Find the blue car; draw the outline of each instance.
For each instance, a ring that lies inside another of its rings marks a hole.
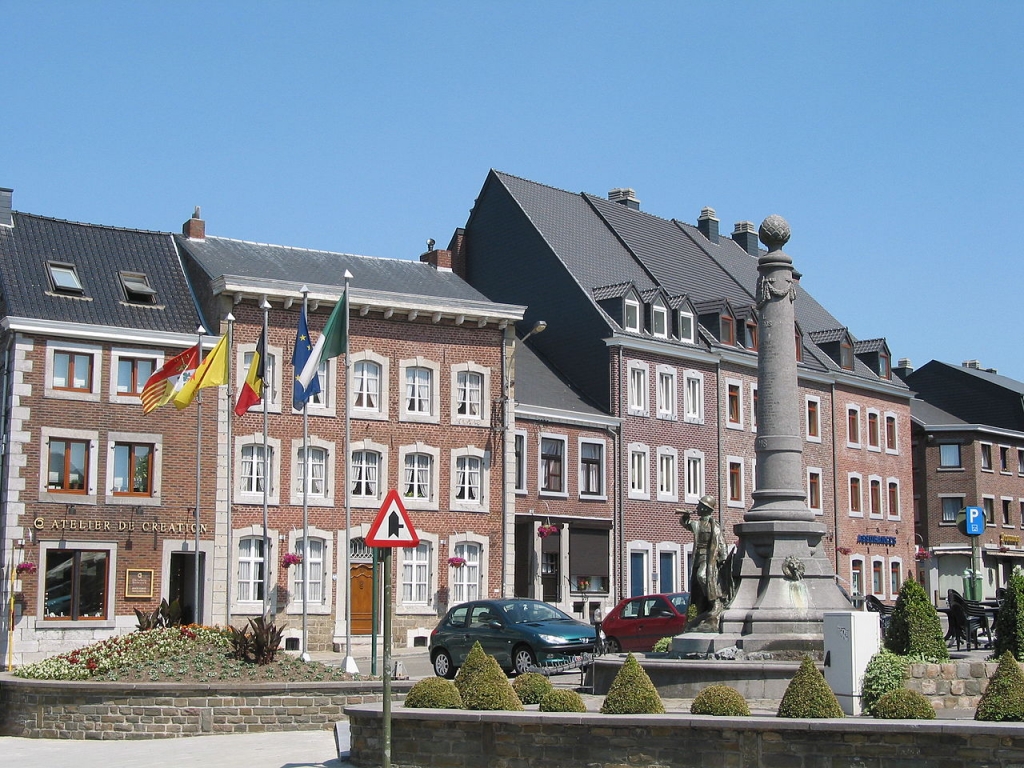
[[[507,674],[523,674],[532,668],[579,662],[584,654],[593,654],[596,641],[596,627],[575,619],[547,603],[529,599],[512,598],[466,602],[451,608],[431,634],[429,644],[430,656],[435,674],[440,677],[452,679],[477,640],[484,651],[495,658]]]

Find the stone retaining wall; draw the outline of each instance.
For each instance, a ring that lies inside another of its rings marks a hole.
[[[124,684],[81,681],[48,681],[25,679],[5,673],[0,674],[0,735],[42,738],[91,739],[140,739],[171,738],[209,734],[248,733],[269,731],[330,729],[342,717],[346,705],[382,701],[381,681],[298,683],[183,684],[153,683]],[[412,682],[394,681],[391,688],[396,695],[406,694]]]
[[[669,766],[704,766],[708,768],[806,768],[819,766],[873,768],[904,766],[919,768],[1018,768],[1024,761],[1024,730],[1016,723],[980,723],[973,721],[890,721],[855,718],[828,720],[802,720],[764,717],[722,718],[673,714],[605,716],[597,713],[573,714],[406,709],[400,707],[392,710],[390,761],[394,768],[665,768]],[[382,712],[379,704],[345,708],[350,723],[352,764],[364,768],[382,765]]]
[[[911,664],[904,685],[908,688],[922,693],[931,703],[936,710],[949,709],[959,709],[974,710],[997,667],[998,662],[984,662],[957,661],[940,664]]]

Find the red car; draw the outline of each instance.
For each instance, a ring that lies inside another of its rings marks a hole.
[[[605,637],[605,645],[608,652],[631,651],[650,651],[659,639],[680,634],[686,625],[690,596],[687,592],[648,595],[624,599],[606,616],[601,625],[601,629]]]

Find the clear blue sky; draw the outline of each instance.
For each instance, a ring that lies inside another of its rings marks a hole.
[[[1024,191],[1024,3],[878,2],[571,2],[520,0],[513,2],[0,2],[0,186],[13,187],[15,210],[93,223],[175,232],[199,204],[211,235],[386,257],[417,258],[429,236],[442,246],[466,219],[490,167],[578,193],[633,186],[645,211],[694,223],[703,205],[714,206],[727,234],[735,222],[778,213],[789,220],[794,234],[788,248],[810,291],[860,339],[886,336],[895,358],[957,363],[972,358],[1024,381],[1024,354],[1018,312],[1024,265],[1020,249]]]

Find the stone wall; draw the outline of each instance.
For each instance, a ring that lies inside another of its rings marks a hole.
[[[304,683],[174,684],[161,683],[131,684],[30,680],[0,673],[0,735],[36,738],[91,739],[138,739],[171,738],[209,734],[248,733],[271,731],[330,729],[340,719],[346,706],[381,701],[381,681]],[[392,682],[393,694],[404,695],[412,684],[409,680]]]
[[[1012,768],[1024,762],[1024,733],[1019,724],[981,723],[970,720],[890,721],[855,718],[828,720],[800,720],[768,717],[722,718],[675,714],[659,715],[543,714],[535,712],[479,712],[395,708],[392,712],[390,761],[395,768],[657,768],[689,765],[719,768],[800,768],[812,766],[857,766],[861,768],[885,768],[896,765],[944,768]],[[351,726],[351,764],[363,768],[382,765],[382,713],[379,704],[345,708]]]
[[[997,666],[997,662],[955,661],[941,664],[912,664],[908,671],[908,676],[904,683],[905,687],[922,693],[931,703],[936,710],[949,709],[976,709],[978,702]]]

